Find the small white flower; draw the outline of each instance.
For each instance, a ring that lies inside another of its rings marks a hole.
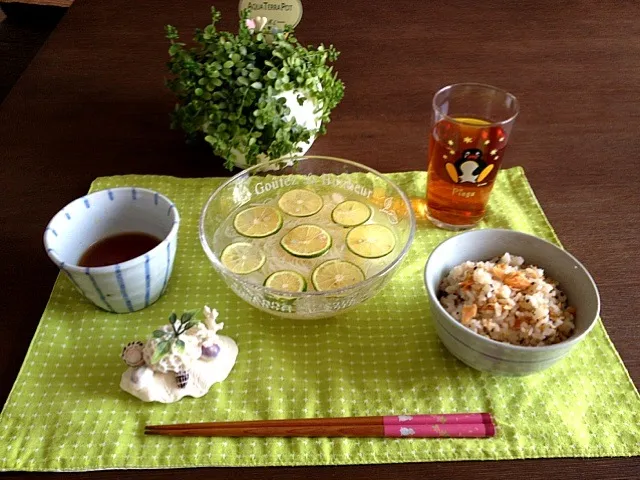
[[[269,20],[265,17],[258,16],[251,19],[247,19],[245,23],[248,28],[253,32],[260,32],[266,25],[268,21]]]

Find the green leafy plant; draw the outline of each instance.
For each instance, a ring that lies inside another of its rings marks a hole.
[[[156,363],[169,353],[174,349],[179,353],[184,352],[185,344],[183,340],[178,337],[200,322],[195,317],[199,310],[192,310],[183,313],[178,320],[176,313],[172,313],[169,318],[171,330],[155,330],[152,334],[153,338],[160,339],[152,356],[151,363]]]
[[[194,36],[195,46],[189,47],[180,42],[177,28],[166,25],[166,35],[170,42],[168,67],[174,76],[166,83],[177,98],[177,103],[172,116],[172,128],[181,127],[191,140],[201,137],[212,146],[214,153],[226,160],[226,167],[231,169],[239,151],[248,165],[256,164],[261,153],[273,159],[300,151],[296,144],[308,142],[313,136],[325,133],[332,109],[341,101],[345,87],[328,63],[335,62],[339,54],[333,46],[304,47],[294,36],[292,27],[288,26],[282,31],[265,31],[250,27],[249,10],[242,11],[237,34],[217,30],[216,25],[222,15],[212,7],[212,23],[203,29],[197,29]],[[308,129],[296,122],[286,104],[286,100],[278,95],[288,91],[294,91],[301,106],[307,98],[311,100],[322,123],[317,131]]]

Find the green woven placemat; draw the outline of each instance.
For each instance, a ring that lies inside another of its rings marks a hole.
[[[0,417],[0,470],[74,470],[221,466],[356,464],[447,460],[552,457],[632,456],[640,454],[640,397],[600,322],[579,347],[548,371],[522,378],[504,378],[476,372],[453,358],[439,342],[431,322],[422,278],[423,266],[431,249],[451,234],[421,222],[409,256],[384,291],[349,313],[329,320],[299,322],[269,316],[240,301],[217,275],[199,246],[197,224],[202,205],[222,179],[182,179],[154,176],[122,176],[96,179],[91,190],[133,185],[157,190],[175,200],[182,217],[178,255],[168,291],[156,304],[138,313],[119,315],[105,313],[80,298],[66,277],[59,277],[21,370]],[[147,336],[154,327],[165,323],[167,313],[197,307],[206,303],[220,310],[226,334],[236,339],[240,350],[238,361],[229,378],[200,399],[187,398],[173,405],[145,404],[121,391],[117,384],[125,367],[118,356],[124,343]],[[143,437],[144,424],[226,420],[453,412],[459,411],[491,411],[499,426],[499,434],[493,439],[230,439]],[[500,172],[491,200],[489,213],[481,226],[517,229],[557,242],[557,238],[542,212],[520,167]],[[426,174],[414,172],[391,175],[412,196],[424,196]]]

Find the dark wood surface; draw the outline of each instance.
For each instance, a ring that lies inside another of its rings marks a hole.
[[[64,8],[29,5],[0,3],[0,105],[4,99],[33,58],[65,12]]]
[[[640,30],[635,2],[548,1],[534,2],[452,0],[445,2],[304,1],[305,13],[297,35],[305,43],[334,43],[342,53],[336,67],[346,85],[345,99],[334,112],[327,136],[316,141],[311,153],[345,157],[387,172],[425,168],[431,96],[442,85],[462,81],[475,81],[503,86],[520,98],[521,110],[507,153],[506,166],[523,165],[542,206],[567,249],[583,261],[600,287],[604,323],[637,386],[640,381],[640,331],[637,312],[640,296],[638,268],[640,205]],[[78,0],[0,107],[0,223],[2,230],[0,257],[2,319],[0,323],[0,402],[4,402],[19,369],[57,273],[43,251],[41,237],[48,219],[66,203],[83,194],[96,176],[129,173],[150,173],[183,176],[212,176],[225,174],[220,161],[204,150],[195,150],[184,145],[180,133],[167,130],[172,98],[163,85],[167,49],[162,26],[175,23],[186,34],[208,21],[210,1],[173,2],[168,0]],[[73,474],[73,478],[170,478],[187,474],[192,478],[381,478],[495,478],[508,476],[536,478],[639,478],[640,460],[634,459],[577,459],[436,463],[349,467],[244,469],[200,469],[188,471],[126,471]],[[216,4],[225,13],[221,26],[236,29],[237,1],[221,1]],[[70,478],[68,474],[35,474],[31,477]],[[17,478],[27,474],[7,473],[1,478]]]

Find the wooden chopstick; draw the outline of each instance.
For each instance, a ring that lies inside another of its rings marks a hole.
[[[415,438],[452,437],[469,438],[495,436],[495,427],[489,413],[471,414],[414,415],[337,418],[294,419],[199,423],[191,424],[159,425],[146,426],[144,433],[148,435],[230,437],[402,437]]]
[[[398,426],[370,425],[338,425],[283,427],[228,427],[204,429],[192,429],[188,428],[171,430],[145,430],[146,435],[180,436],[221,437],[384,437],[407,438],[435,438],[439,437],[476,438],[490,437],[495,435],[495,428],[493,424],[432,424],[428,425]]]
[[[346,417],[318,418],[288,419],[217,422],[190,423],[163,425],[148,425],[144,429],[165,430],[204,429],[230,427],[269,427],[273,426],[288,427],[336,425],[350,426],[367,425],[391,425],[395,424],[402,425],[429,424],[471,424],[482,423],[486,424],[493,423],[491,415],[487,413],[455,413],[450,414],[410,415]]]

